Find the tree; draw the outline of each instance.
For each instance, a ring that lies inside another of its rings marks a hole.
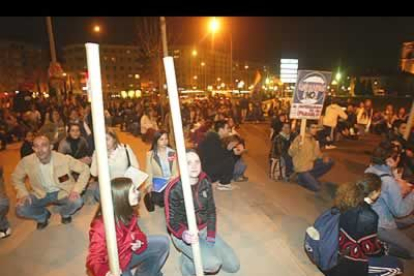
[[[137,42],[139,51],[141,57],[141,61],[144,61],[148,70],[144,76],[149,81],[151,80],[158,85],[159,90],[161,91],[165,82],[165,78],[162,69],[162,46],[160,26],[160,17],[136,17]],[[179,33],[175,32],[172,24],[167,26],[167,42],[169,46],[175,43],[180,37]]]

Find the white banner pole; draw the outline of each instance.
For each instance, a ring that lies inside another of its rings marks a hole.
[[[103,100],[102,92],[101,75],[99,53],[99,45],[92,43],[86,43],[87,61],[91,98],[91,105],[93,124],[94,138],[98,163],[99,186],[100,192],[102,213],[105,227],[105,233],[110,271],[115,275],[120,275],[119,262],[113,204],[110,183],[107,148],[105,136],[106,137]]]

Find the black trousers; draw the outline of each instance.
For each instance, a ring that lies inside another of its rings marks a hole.
[[[233,177],[234,168],[235,164],[235,160],[230,157],[223,160],[217,160],[217,164],[211,164],[210,166],[206,166],[205,171],[209,177],[210,177],[212,182],[216,182],[218,181],[222,184],[230,184]]]

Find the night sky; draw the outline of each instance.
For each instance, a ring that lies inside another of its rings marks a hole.
[[[405,41],[414,41],[414,17],[222,17],[222,30],[215,40],[219,47],[225,48],[229,46],[230,30],[233,38],[234,59],[250,60],[263,62],[276,67],[279,58],[299,58],[299,68],[304,69],[323,69],[330,70],[339,66],[353,70],[365,71],[373,69],[386,70],[397,70],[401,44]],[[69,43],[83,43],[89,40],[93,39],[92,26],[96,23],[101,25],[104,31],[101,38],[103,43],[133,44],[137,42],[135,31],[134,17],[53,17],[54,31],[58,48]],[[45,17],[22,17],[18,18],[2,17],[0,21],[0,39],[16,39],[35,43],[47,48],[48,44],[45,21]],[[207,43],[211,41],[207,31],[208,17],[167,17],[167,22],[177,34],[179,44],[194,44]]]

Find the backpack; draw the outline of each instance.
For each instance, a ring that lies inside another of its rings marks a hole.
[[[313,263],[322,271],[327,271],[336,266],[338,262],[339,242],[339,224],[340,212],[337,208],[332,208],[321,214],[316,220],[313,226],[307,228],[305,236],[304,245],[305,252]]]

